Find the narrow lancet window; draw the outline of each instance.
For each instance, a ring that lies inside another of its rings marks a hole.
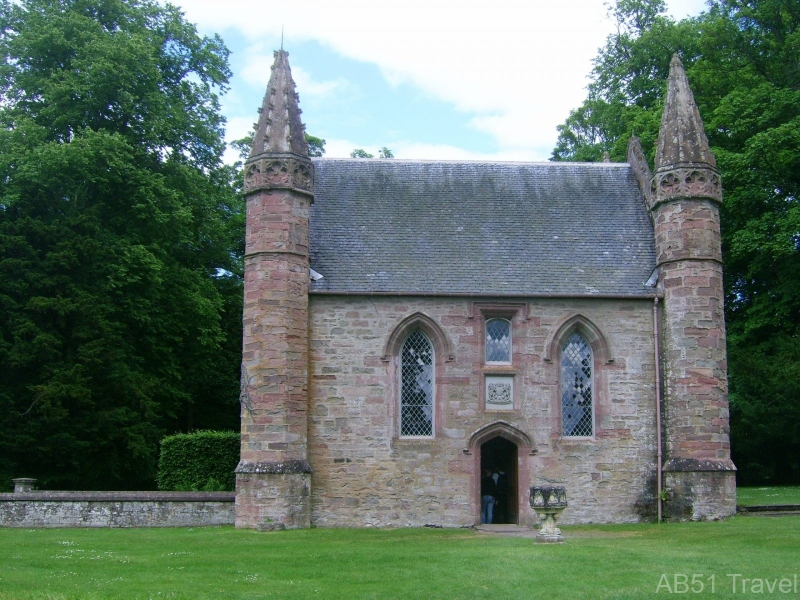
[[[401,364],[401,420],[400,435],[411,437],[429,437],[433,435],[434,368],[433,353],[433,346],[426,336],[420,331],[415,331],[409,335],[402,347]]]
[[[486,341],[485,354],[487,363],[492,363],[511,364],[511,324],[509,320],[500,318],[493,318],[486,321]]]
[[[592,370],[593,360],[591,347],[581,335],[575,333],[570,336],[562,347],[561,360],[562,418],[562,431],[564,436],[589,437],[594,435],[593,397],[592,384]]]

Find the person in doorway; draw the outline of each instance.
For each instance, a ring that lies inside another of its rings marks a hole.
[[[498,468],[493,472],[492,477],[496,487],[496,503],[493,520],[499,523],[505,523],[509,521],[508,508],[509,482],[507,472]]]
[[[496,500],[496,484],[494,480],[490,469],[484,469],[481,481],[481,524],[492,524],[494,507]]]

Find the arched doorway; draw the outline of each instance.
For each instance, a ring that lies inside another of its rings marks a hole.
[[[497,503],[494,508],[493,524],[517,524],[519,516],[518,505],[518,474],[517,470],[518,458],[518,448],[516,444],[501,436],[496,436],[483,443],[480,448],[480,468],[482,474],[486,468],[491,471],[497,482]]]

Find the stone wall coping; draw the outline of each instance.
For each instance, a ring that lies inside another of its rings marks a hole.
[[[737,471],[736,467],[730,459],[718,459],[714,460],[708,459],[682,458],[671,458],[663,467],[663,472],[689,472],[722,471]]]
[[[0,502],[19,501],[64,502],[220,502],[235,502],[235,492],[160,491],[34,491],[25,493],[0,493]]]
[[[298,474],[303,473],[308,474],[313,473],[310,464],[305,460],[287,460],[282,462],[258,461],[251,461],[241,460],[235,471],[238,474]]]
[[[738,513],[750,513],[773,512],[800,512],[800,504],[788,504],[786,505],[757,505],[737,506],[736,508]]]

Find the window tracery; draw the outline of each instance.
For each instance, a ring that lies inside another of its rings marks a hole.
[[[425,334],[418,329],[408,335],[401,349],[401,396],[400,435],[404,437],[428,437],[433,436],[434,389],[434,358],[433,345]]]
[[[511,338],[511,321],[501,318],[491,318],[486,321],[485,328],[485,359],[487,363],[494,364],[511,364],[511,351],[512,347]]]
[[[570,437],[589,437],[594,435],[593,380],[593,360],[592,349],[585,339],[578,333],[572,333],[563,344],[561,353],[562,435]]]

